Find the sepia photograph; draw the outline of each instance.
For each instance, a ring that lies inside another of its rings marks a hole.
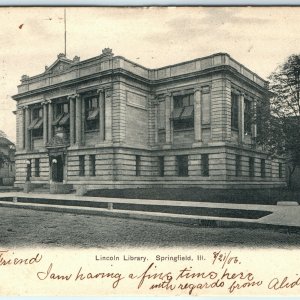
[[[166,7],[0,7],[1,41],[0,58],[0,278],[5,284],[0,284],[0,295],[254,295],[300,295],[299,263],[300,227],[300,37],[300,7]],[[27,281],[16,289],[10,278]]]

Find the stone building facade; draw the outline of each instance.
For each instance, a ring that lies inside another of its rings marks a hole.
[[[191,186],[223,188],[263,187],[284,186],[285,182],[283,160],[273,160],[256,145],[257,127],[251,116],[261,101],[268,97],[267,82],[233,59],[228,54],[222,53],[156,69],[149,69],[128,60],[120,56],[114,56],[110,49],[105,48],[99,56],[81,62],[78,56],[71,60],[60,54],[55,62],[41,74],[33,77],[22,76],[17,95],[12,97],[17,103],[17,125],[16,186],[22,186],[29,175],[31,183],[47,183],[54,181],[69,183],[75,186],[84,185],[88,188],[175,187],[184,187]]]

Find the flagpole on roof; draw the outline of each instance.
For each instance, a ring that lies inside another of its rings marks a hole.
[[[64,8],[64,50],[65,48],[64,53],[66,57],[67,54],[67,38],[66,23],[66,8]]]

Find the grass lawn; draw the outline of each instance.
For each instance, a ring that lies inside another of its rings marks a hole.
[[[286,189],[244,189],[240,190],[234,189],[229,190],[227,189],[213,189],[191,188],[180,188],[176,189],[160,188],[151,189],[147,188],[139,188],[137,189],[118,189],[114,190],[106,189],[88,191],[87,196],[101,197],[127,198],[138,199],[150,199],[173,200],[180,200],[206,202],[232,203],[255,204],[260,204],[275,205],[279,201],[300,201],[300,190],[294,191],[290,191]]]

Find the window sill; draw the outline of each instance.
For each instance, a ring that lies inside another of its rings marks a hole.
[[[209,124],[202,124],[201,127],[203,129],[210,129],[211,127],[211,125]]]
[[[99,129],[94,129],[96,130],[85,130],[85,133],[94,133],[99,132]]]
[[[173,129],[174,132],[190,131],[193,131],[194,129],[194,127],[190,128],[178,129]]]

